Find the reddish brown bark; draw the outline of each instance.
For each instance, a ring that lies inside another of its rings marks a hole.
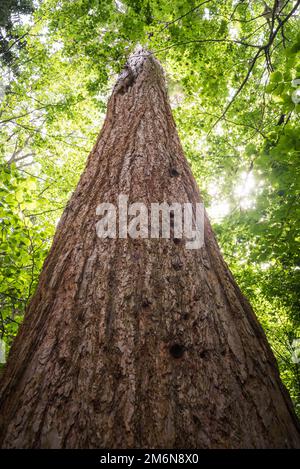
[[[99,239],[96,235],[96,207],[101,202],[116,203],[119,193],[128,194],[130,202],[141,201],[148,205],[152,202],[200,202],[199,192],[182,150],[170,109],[161,68],[151,55],[141,52],[133,56],[115,87],[109,102],[106,120],[96,144],[89,157],[86,168],[59,224],[50,253],[45,263],[37,290],[26,313],[24,322],[15,341],[1,382],[0,441],[3,447],[64,448],[138,447],[151,448],[186,448],[299,447],[298,425],[289,396],[281,382],[273,354],[249,304],[240,291],[222,258],[208,220],[205,220],[205,246],[199,250],[187,250],[184,242],[171,239]]]

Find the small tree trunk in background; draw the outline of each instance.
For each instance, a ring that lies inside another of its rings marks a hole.
[[[127,67],[121,75],[110,99],[105,123],[78,185],[60,221],[50,253],[44,265],[37,290],[27,310],[24,322],[14,343],[2,378],[0,397],[0,440],[2,447],[43,448],[227,448],[296,447],[300,444],[296,419],[289,396],[280,380],[276,362],[262,330],[249,304],[240,291],[222,258],[208,220],[205,218],[205,246],[197,250],[188,250],[183,239],[98,239],[96,232],[96,208],[100,202],[118,203],[118,194],[127,194],[130,202],[143,202],[149,207],[151,202],[200,202],[199,192],[182,150],[170,109],[161,67],[149,53],[141,51],[130,57]]]

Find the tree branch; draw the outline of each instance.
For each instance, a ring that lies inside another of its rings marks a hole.
[[[278,33],[284,25],[298,8],[300,4],[300,0],[297,1],[292,9],[285,17],[280,23],[274,31],[271,31],[267,44],[260,46],[259,45],[259,49],[252,60],[251,64],[246,75],[238,89],[235,94],[231,100],[225,108],[221,116],[218,118],[209,131],[208,136],[214,128],[224,117],[231,106],[246,84],[257,61],[260,57],[262,52],[266,55],[267,63],[270,59],[270,55],[269,50],[275,39]],[[277,0],[275,0],[274,8],[275,10],[275,3],[277,9]],[[280,11],[284,8],[283,6]]]
[[[171,21],[167,22],[165,26],[159,30],[156,34],[159,34],[166,29],[171,25],[179,21],[190,14],[191,13],[195,11],[205,4],[213,0],[206,0],[204,1],[184,14],[177,18]]]

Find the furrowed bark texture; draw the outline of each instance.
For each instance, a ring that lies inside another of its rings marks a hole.
[[[132,448],[230,448],[299,447],[298,425],[289,396],[280,380],[276,362],[262,330],[248,302],[241,293],[223,260],[207,218],[205,222],[205,246],[198,250],[188,250],[183,239],[98,239],[96,232],[96,206],[102,202],[118,203],[118,194],[127,194],[130,202],[144,202],[149,207],[150,202],[200,202],[200,194],[182,150],[170,109],[161,66],[150,54],[140,51],[131,57],[110,98],[106,120],[80,181],[60,221],[50,253],[44,265],[37,290],[26,313],[24,322],[14,343],[1,381],[0,442],[3,448]]]

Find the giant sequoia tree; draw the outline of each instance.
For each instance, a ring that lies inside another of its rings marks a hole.
[[[98,239],[96,231],[96,208],[100,202],[117,203],[119,194],[127,194],[130,202],[144,202],[148,207],[151,202],[200,202],[200,195],[182,150],[169,106],[162,69],[152,55],[141,50],[132,55],[118,81],[110,99],[105,123],[78,185],[60,221],[52,247],[43,269],[37,290],[28,308],[2,377],[0,396],[0,439],[2,447],[51,448],[148,447],[190,448],[295,447],[300,444],[298,425],[289,396],[280,380],[275,359],[251,307],[240,291],[222,258],[208,220],[205,218],[205,245],[199,250],[187,250],[184,241],[174,237],[170,239]]]

